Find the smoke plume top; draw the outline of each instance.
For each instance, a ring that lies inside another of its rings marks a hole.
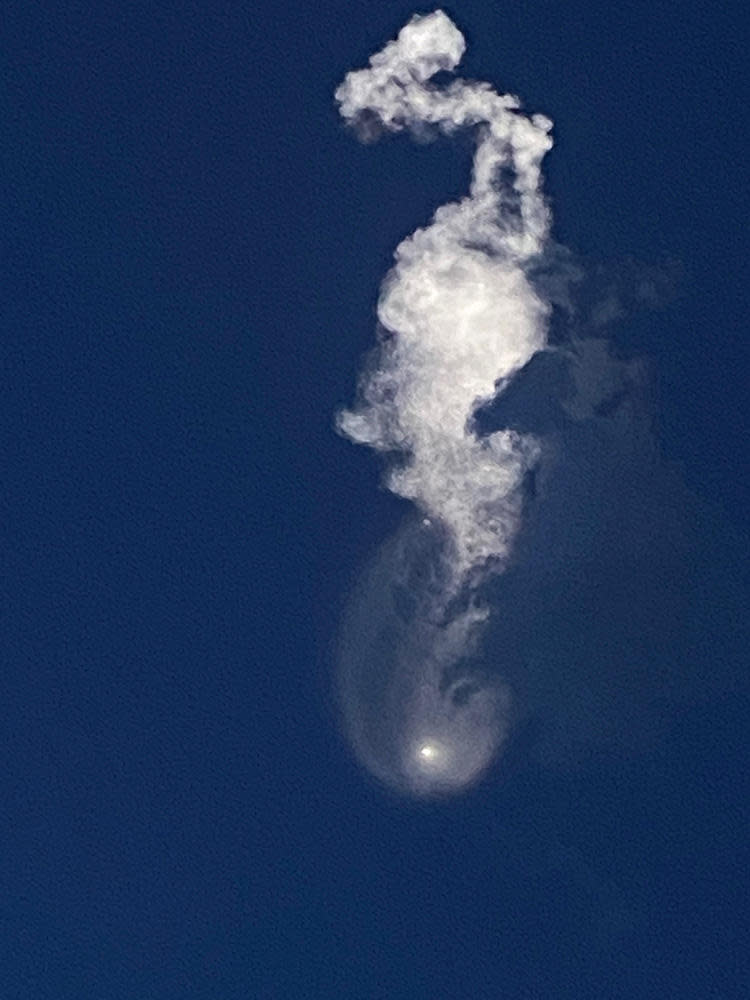
[[[442,10],[423,17],[415,16],[383,50],[372,57],[368,68],[349,73],[335,93],[343,118],[354,126],[365,116],[375,116],[385,130],[420,133],[428,125],[449,134],[458,129],[475,129],[477,142],[469,194],[458,202],[440,207],[429,225],[406,238],[396,249],[394,266],[384,282],[378,305],[380,340],[377,363],[361,381],[357,406],[338,415],[338,427],[347,438],[394,457],[387,479],[389,490],[410,500],[448,531],[456,589],[506,559],[520,520],[522,477],[539,457],[535,439],[506,428],[479,438],[471,420],[477,407],[493,398],[546,342],[550,306],[538,295],[528,277],[529,266],[542,254],[548,236],[549,214],[541,190],[540,162],[551,146],[549,119],[521,114],[516,97],[496,94],[488,84],[455,80],[443,87],[433,86],[430,79],[439,71],[454,71],[465,49],[463,36]]]

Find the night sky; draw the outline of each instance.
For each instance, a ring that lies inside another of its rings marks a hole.
[[[468,38],[462,75],[491,82],[556,123],[544,176],[562,261],[579,272],[555,332],[595,342],[636,378],[593,391],[585,420],[566,409],[565,375],[542,360],[484,418],[551,435],[557,458],[538,475],[513,565],[490,585],[496,616],[485,651],[517,695],[516,724],[501,756],[479,785],[447,801],[414,802],[383,788],[359,767],[340,731],[333,679],[358,582],[410,508],[380,487],[382,464],[334,433],[334,412],[352,400],[363,353],[373,344],[378,291],[398,242],[467,188],[473,146],[470,135],[419,144],[402,135],[363,145],[339,120],[332,94],[347,72],[363,65],[416,11],[403,3],[123,4],[9,4],[3,20],[2,101],[2,587],[0,594],[0,996],[5,1000],[321,999],[743,998],[750,973],[748,724],[748,351],[745,13],[733,5],[468,0],[447,10]]]

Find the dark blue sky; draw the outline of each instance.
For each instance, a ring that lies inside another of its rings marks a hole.
[[[742,997],[748,978],[747,641],[748,355],[745,13],[735,5],[469,2],[448,9],[469,40],[463,73],[493,82],[554,119],[556,143],[545,168],[557,239],[572,249],[588,273],[578,323],[592,333],[597,302],[617,291],[624,315],[606,330],[621,357],[646,356],[653,382],[634,425],[608,420],[562,435],[572,463],[557,474],[524,543],[529,559],[497,585],[508,612],[493,649],[506,659],[527,711],[505,757],[482,786],[447,804],[413,806],[378,789],[354,764],[337,730],[330,678],[341,611],[363,562],[402,519],[405,505],[379,490],[376,460],[332,433],[333,410],[351,398],[362,352],[372,343],[376,294],[397,242],[467,185],[470,141],[417,145],[402,137],[363,147],[340,125],[331,95],[347,70],[362,65],[415,11],[404,3],[230,4],[104,3],[8,6],[4,17],[2,260],[2,631],[0,635],[0,994],[5,998],[421,998]],[[646,279],[660,287],[654,308],[636,302]]]

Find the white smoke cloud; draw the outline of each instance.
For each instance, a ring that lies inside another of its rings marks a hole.
[[[421,511],[381,546],[350,595],[339,635],[337,687],[342,727],[360,763],[381,782],[407,795],[428,796],[461,792],[489,771],[512,727],[542,719],[542,730],[531,735],[544,762],[574,762],[594,741],[618,748],[649,741],[658,729],[664,704],[732,685],[747,648],[746,541],[732,536],[717,564],[722,521],[695,502],[674,470],[663,464],[653,432],[646,365],[616,358],[600,329],[638,305],[659,306],[678,276],[673,262],[656,269],[632,263],[610,275],[598,265],[590,275],[548,237],[550,221],[541,186],[540,164],[551,143],[547,118],[523,115],[515,98],[496,94],[488,84],[455,80],[443,86],[431,81],[436,71],[454,71],[465,49],[462,35],[444,12],[414,18],[364,69],[350,73],[335,93],[344,119],[371,137],[383,129],[423,135],[471,128],[477,141],[470,192],[461,201],[438,208],[430,224],[401,242],[377,306],[382,333],[375,363],[363,375],[356,407],[338,414],[340,432],[391,459],[387,485]],[[552,302],[575,319],[575,333],[563,330],[553,351],[547,344]],[[528,492],[536,501],[522,511],[521,484],[531,469]],[[495,608],[498,612],[493,646],[482,646]],[[477,435],[475,426],[516,427]],[[478,406],[497,401],[475,421]]]
[[[423,17],[415,16],[365,69],[349,73],[335,94],[344,120],[373,134],[373,125],[421,136],[430,128],[448,133],[473,128],[477,141],[469,195],[437,210],[431,223],[402,241],[381,291],[377,313],[382,328],[377,360],[361,381],[357,406],[338,415],[338,428],[345,436],[393,458],[386,483],[393,492],[414,502],[425,517],[422,527],[409,527],[380,553],[353,602],[342,631],[339,682],[344,728],[360,760],[378,778],[413,795],[460,791],[478,778],[492,761],[508,730],[511,700],[507,687],[470,665],[489,612],[475,596],[481,581],[504,567],[522,518],[522,480],[540,457],[534,436],[506,428],[479,437],[473,422],[477,408],[493,398],[546,345],[551,305],[536,292],[527,274],[546,248],[550,218],[541,188],[540,162],[551,146],[549,119],[521,114],[516,97],[496,94],[488,84],[456,80],[441,88],[430,81],[437,71],[454,71],[465,49],[463,35],[441,10]]]
[[[520,484],[539,453],[533,437],[505,429],[479,439],[472,429],[472,415],[481,403],[491,399],[546,343],[550,306],[538,296],[527,277],[528,265],[542,253],[548,236],[549,214],[541,189],[540,162],[551,146],[551,123],[545,116],[521,114],[516,97],[496,94],[488,84],[455,80],[442,89],[429,83],[436,71],[454,71],[466,47],[462,34],[441,10],[423,17],[415,16],[385,48],[371,58],[369,68],[349,73],[335,94],[343,117],[352,124],[373,115],[387,130],[420,133],[429,125],[449,134],[460,128],[476,128],[477,142],[469,196],[437,209],[431,224],[406,238],[395,251],[395,265],[383,285],[377,312],[384,331],[376,368],[361,382],[358,406],[339,414],[338,427],[348,438],[382,452],[399,454],[402,461],[390,470],[386,484],[394,493],[414,501],[427,517],[441,524],[449,534],[455,589],[481,575],[485,567],[503,565],[521,518]]]

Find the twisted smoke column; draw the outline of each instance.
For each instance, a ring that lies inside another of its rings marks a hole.
[[[523,478],[540,456],[535,439],[507,428],[479,438],[472,419],[478,407],[495,397],[535,353],[545,348],[550,308],[527,278],[529,265],[542,255],[549,231],[549,214],[541,189],[540,162],[551,146],[551,123],[545,116],[521,114],[517,98],[496,93],[488,84],[456,80],[443,87],[430,83],[437,71],[454,71],[466,49],[462,34],[441,10],[423,17],[415,16],[365,69],[349,73],[335,93],[344,120],[356,126],[375,119],[384,129],[422,134],[428,126],[449,135],[459,129],[474,128],[477,142],[469,196],[438,208],[430,225],[408,236],[396,249],[394,266],[383,284],[377,310],[381,329],[377,359],[360,382],[357,405],[338,414],[337,428],[349,439],[396,458],[387,475],[388,489],[414,502],[424,517],[421,528],[411,525],[384,549],[360,588],[343,629],[338,685],[345,729],[359,758],[377,777],[404,791],[420,794],[460,790],[480,775],[491,761],[507,730],[509,694],[500,682],[483,677],[468,662],[476,654],[478,634],[489,613],[475,593],[487,576],[502,570],[521,520]],[[358,644],[347,637],[358,631]]]

